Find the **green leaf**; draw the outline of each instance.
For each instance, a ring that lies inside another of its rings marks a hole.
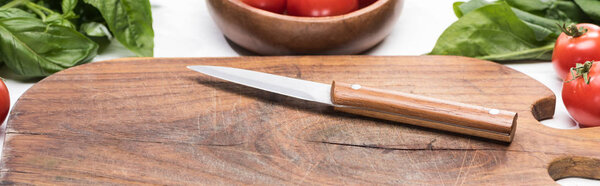
[[[585,22],[589,21],[589,17],[577,6],[575,2],[570,1],[558,0],[505,0],[510,6],[535,15],[567,23]]]
[[[545,15],[545,12],[551,5],[555,0],[505,0],[506,3],[515,8],[541,16]]]
[[[454,2],[453,5],[453,10],[456,16],[459,18],[463,16],[463,13],[461,9],[460,10],[460,5],[464,4],[464,2]]]
[[[461,17],[457,15],[458,18],[462,17],[462,15],[468,14],[470,12],[474,10],[489,4],[491,3],[484,0],[470,0],[470,1],[463,3],[459,4],[457,9],[456,7],[454,9],[456,15],[457,10],[458,9],[461,13]],[[452,6],[456,6],[457,5],[455,4]]]
[[[139,56],[153,56],[154,41],[154,33],[152,27],[152,18],[149,0],[84,0],[84,2],[96,7],[100,12],[105,20],[110,30],[119,42]]]
[[[81,25],[80,30],[80,32],[86,35],[92,40],[98,44],[99,46],[98,52],[102,52],[110,44],[112,37],[111,33],[105,25],[101,23],[95,22],[89,22]]]
[[[77,6],[78,0],[62,0],[62,2],[61,6],[63,14],[65,14],[69,12],[72,12],[75,8]]]
[[[582,10],[582,11],[586,13],[589,17],[597,22],[600,21],[600,1],[596,0],[575,0],[575,2]]]
[[[75,29],[75,26],[67,19],[61,14],[56,13],[52,13],[48,15],[44,21],[46,23],[52,25],[58,25]]]
[[[560,1],[556,0],[552,2],[554,2],[548,9],[545,17],[557,20],[568,23],[574,23],[589,22],[590,20],[589,16],[585,14],[575,2],[569,1]]]
[[[0,19],[2,18],[19,17],[23,17],[36,18],[36,15],[22,10],[17,8],[7,8],[5,9],[1,9],[0,12]],[[2,58],[0,52],[0,62]]]
[[[112,36],[110,32],[107,27],[103,24],[96,22],[88,22],[90,23],[85,23],[81,25],[80,30],[83,33],[88,36],[97,37],[108,37],[109,39],[113,37]]]
[[[58,25],[67,27],[75,29],[74,28],[76,27],[62,14],[58,13],[50,8],[52,5],[46,2],[40,1],[38,3],[34,3],[26,1],[24,1],[24,5],[30,10],[35,13],[41,18],[43,22],[48,24],[49,25]],[[77,17],[72,12],[73,16],[71,17]]]
[[[0,18],[5,18],[20,17],[24,17],[35,18],[36,16],[36,15],[22,10],[17,8],[7,8],[9,9],[4,9],[0,10]]]
[[[76,8],[78,1],[79,0],[63,0],[61,5],[62,11],[63,12],[62,17],[65,19],[73,19],[78,17],[76,13],[75,15],[74,9]]]
[[[530,27],[534,32],[536,36],[536,40],[540,41],[550,39],[548,40],[553,40],[559,36],[562,30],[557,26],[562,22],[555,20],[542,17],[533,14],[514,8],[510,10],[512,10],[518,18]]]
[[[517,8],[512,8],[513,12],[517,15],[517,17],[523,21],[534,31],[536,35],[536,39],[540,41],[546,39],[550,37],[557,37],[561,32],[560,28],[557,25],[561,22],[546,18],[521,10]],[[472,11],[483,6],[491,4],[492,3],[482,0],[473,0],[459,6],[460,11],[464,14],[467,14]],[[550,5],[545,4],[538,0],[530,0],[533,2],[538,2],[537,6],[534,5],[537,3],[528,3],[529,1],[516,1],[512,0],[516,3],[523,3],[521,4],[515,4],[522,8],[532,11],[539,11],[546,10]]]
[[[527,24],[519,19],[508,4],[500,2],[481,7],[467,13],[442,33],[430,55],[456,55],[474,57],[490,60],[500,61],[519,60],[550,60],[553,47],[553,41],[540,41],[536,36],[536,32]]]
[[[97,44],[73,29],[57,25],[49,25],[36,18],[26,17],[4,17],[0,18],[0,57],[11,70],[21,75],[34,77],[41,76],[47,76],[54,73],[76,65],[88,62],[95,56],[98,48]],[[1,14],[8,14],[6,10],[0,10]]]

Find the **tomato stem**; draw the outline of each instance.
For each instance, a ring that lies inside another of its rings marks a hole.
[[[570,24],[569,26],[565,26],[567,25],[565,24],[561,25],[558,25],[562,31],[563,32],[567,35],[575,38],[583,35],[588,31],[587,28],[581,27],[578,28],[576,25],[577,24]]]
[[[569,82],[582,77],[583,78],[585,83],[588,84],[590,83],[589,74],[588,74],[591,68],[594,61],[588,61],[583,64],[579,63],[576,64],[576,67],[572,67],[570,70],[570,71],[572,75],[572,79],[571,79],[565,82]]]

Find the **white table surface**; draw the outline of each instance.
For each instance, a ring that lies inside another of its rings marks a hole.
[[[217,27],[213,22],[208,13],[205,0],[150,0],[152,5],[155,35],[155,57],[231,57],[243,55],[237,52],[229,45]],[[454,15],[451,4],[456,0],[405,0],[403,12],[393,31],[386,40],[368,53],[366,55],[379,55],[383,56],[396,55],[421,55],[431,51],[437,39],[445,29],[457,19]],[[539,81],[551,89],[557,95],[557,108],[553,119],[542,121],[542,123],[550,127],[569,129],[578,128],[575,122],[571,120],[563,105],[560,94],[562,82],[557,78],[550,62],[507,64],[507,66],[524,73]],[[10,92],[11,106],[15,104],[19,97],[40,79],[5,79],[6,83]],[[99,61],[124,57],[130,57],[135,56],[115,40],[105,51],[96,57],[93,61]],[[568,178],[557,181],[563,185],[600,185],[600,181],[577,178]],[[0,70],[0,76],[7,77],[11,76],[4,66]],[[0,143],[4,142],[4,134],[0,138]],[[0,132],[5,133],[5,123]]]

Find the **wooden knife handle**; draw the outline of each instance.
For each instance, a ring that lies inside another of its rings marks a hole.
[[[505,142],[511,142],[515,133],[517,117],[517,113],[508,111],[449,101],[432,98],[400,92],[364,87],[357,84],[336,83],[335,80],[332,84],[331,98],[336,110],[354,114],[377,118],[425,127],[497,140]]]

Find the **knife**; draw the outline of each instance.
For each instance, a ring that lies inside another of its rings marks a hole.
[[[335,110],[348,113],[387,120],[441,130],[511,143],[514,137],[518,116],[515,112],[443,100],[395,91],[365,87],[359,84],[350,84],[333,81],[332,84],[328,84],[292,78],[254,71],[228,67],[199,65],[187,67],[192,70],[214,77],[242,85],[304,100],[321,103],[332,106]]]

